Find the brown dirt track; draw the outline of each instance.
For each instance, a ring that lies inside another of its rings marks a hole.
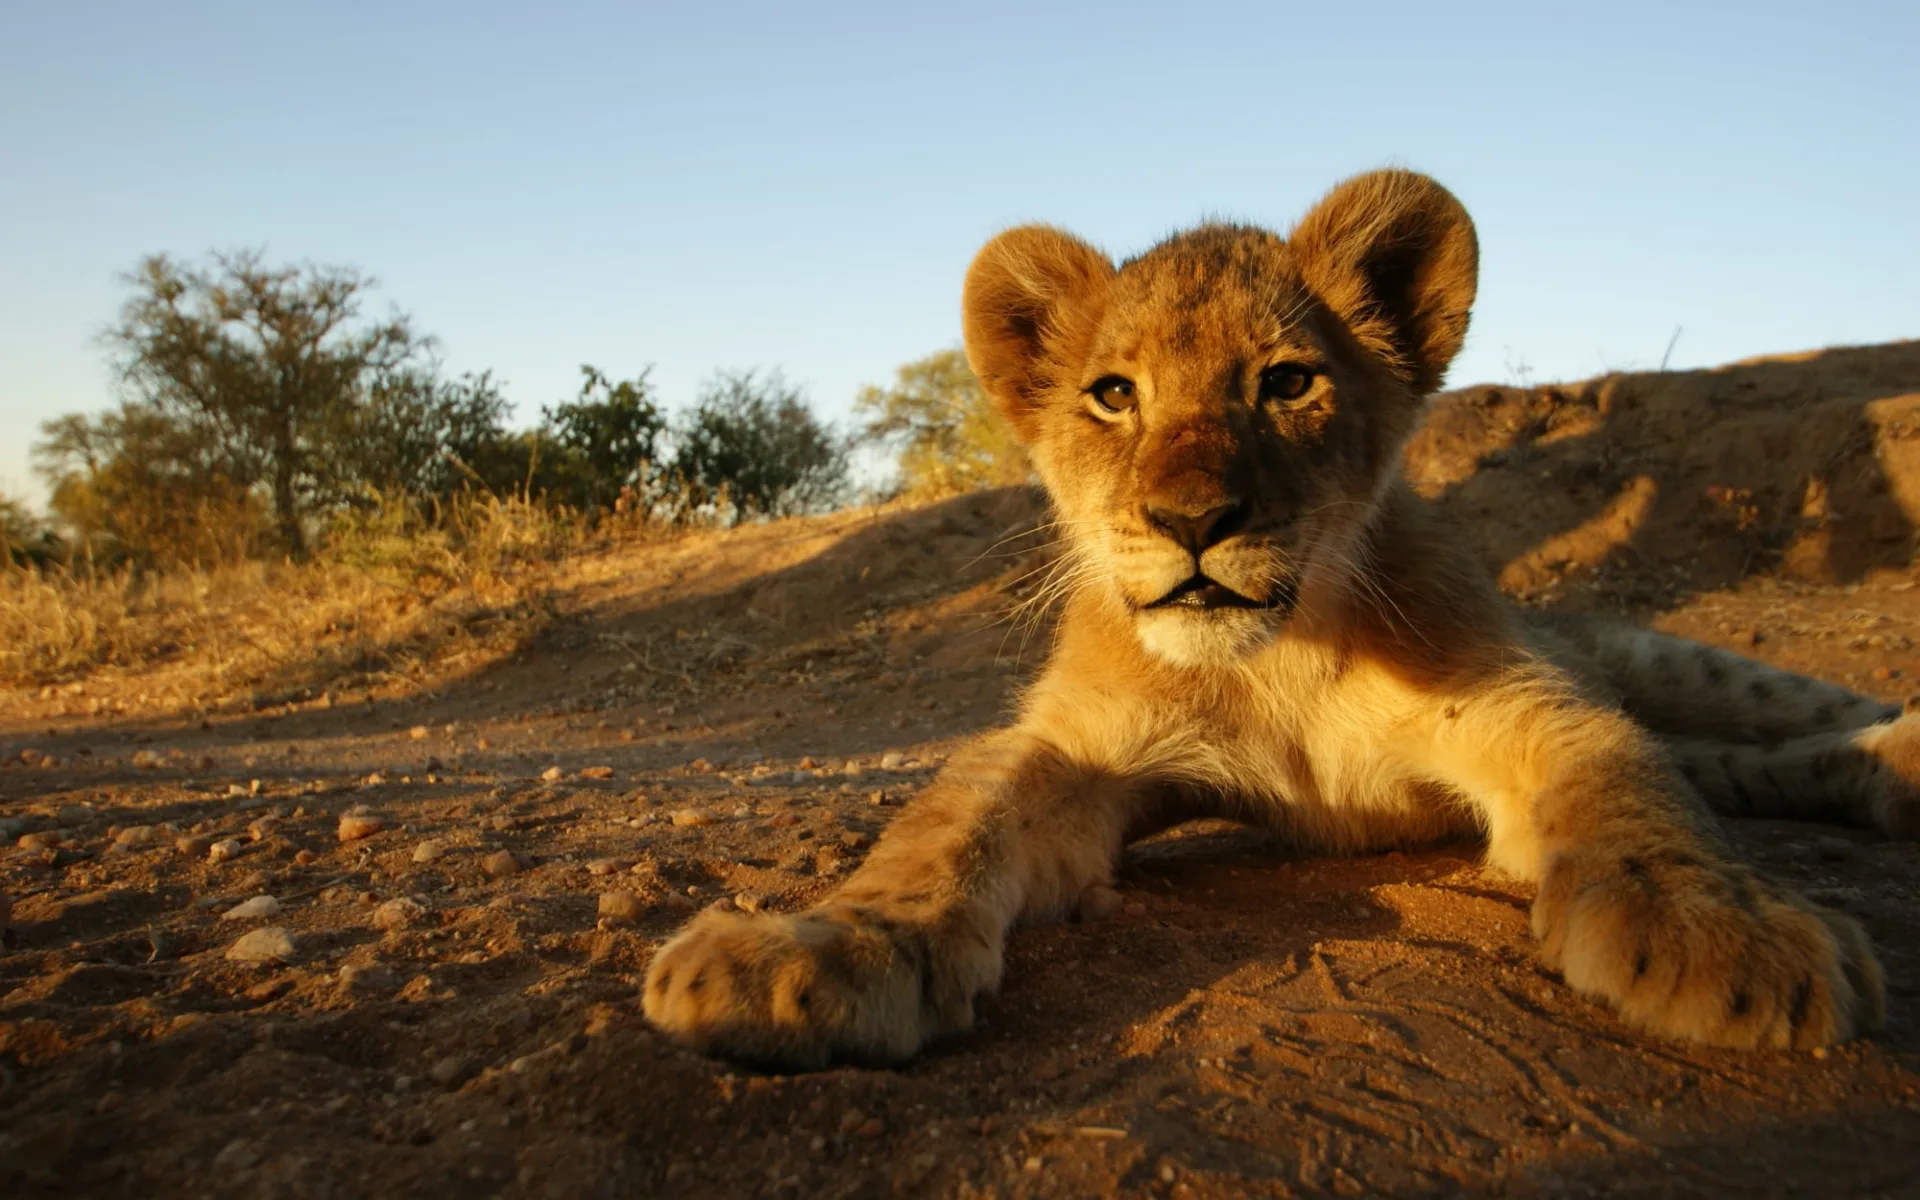
[[[0,956],[0,1191],[10,1196],[1234,1195],[1920,1195],[1920,847],[1853,831],[1755,821],[1735,835],[1766,868],[1864,921],[1883,951],[1892,1013],[1882,1034],[1824,1054],[1738,1054],[1656,1042],[1573,996],[1529,954],[1525,890],[1477,867],[1471,846],[1348,860],[1304,860],[1262,835],[1221,825],[1191,826],[1130,852],[1114,918],[1016,933],[1005,988],[977,1029],[901,1070],[758,1077],[682,1052],[648,1031],[633,1000],[651,948],[696,906],[740,896],[791,909],[826,891],[957,740],[997,719],[1046,638],[1004,618],[1045,560],[1035,497],[1015,490],[609,551],[570,570],[557,627],[517,656],[422,687],[156,719],[106,716],[142,679],[104,676],[0,699],[0,813],[45,843],[0,852],[12,926]],[[1476,388],[1448,396],[1409,453],[1410,476],[1464,519],[1509,590],[1530,604],[1607,608],[1893,699],[1920,673],[1913,531],[1920,518],[1920,345],[1900,344],[1556,388]],[[280,967],[228,962],[225,947],[259,922],[219,914],[257,892],[279,897],[297,949]],[[240,856],[217,865],[173,847],[193,835],[239,840]],[[389,823],[370,839],[339,842],[338,817],[363,804]],[[598,895],[617,889],[641,901],[631,924],[598,918]],[[424,911],[384,932],[371,915],[400,896]],[[165,825],[150,844],[111,848],[120,828]],[[518,870],[496,877],[481,862],[503,849]]]

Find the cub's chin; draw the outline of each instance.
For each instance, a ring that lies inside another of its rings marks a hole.
[[[1273,641],[1287,621],[1287,613],[1280,609],[1163,607],[1142,609],[1135,614],[1135,628],[1144,648],[1155,657],[1178,667],[1196,669],[1231,666],[1255,654]]]

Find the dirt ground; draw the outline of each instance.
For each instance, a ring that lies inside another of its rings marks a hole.
[[[155,714],[138,706],[149,677],[106,674],[0,697],[0,888],[12,906],[0,962],[0,1191],[9,1196],[1240,1195],[1920,1195],[1920,847],[1856,831],[1756,821],[1735,836],[1766,869],[1862,919],[1883,951],[1892,1013],[1880,1035],[1824,1053],[1730,1053],[1650,1040],[1569,993],[1529,952],[1526,889],[1479,868],[1473,846],[1439,846],[1356,860],[1303,859],[1265,835],[1216,824],[1186,827],[1129,851],[1113,918],[1017,932],[1004,987],[978,1027],[903,1069],[758,1076],[681,1051],[648,1030],[634,999],[653,946],[702,905],[796,909],[829,890],[958,741],[998,720],[1045,650],[1045,618],[1024,610],[1050,560],[1036,497],[1014,490],[614,549],[574,565],[551,629],[513,656],[405,689],[348,690]],[[1510,592],[1529,604],[1608,609],[1893,699],[1920,677],[1913,522],[1920,519],[1920,345],[1900,344],[1556,388],[1475,388],[1446,397],[1408,455],[1411,478],[1463,518]]]

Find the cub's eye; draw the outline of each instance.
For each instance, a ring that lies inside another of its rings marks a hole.
[[[1301,398],[1311,387],[1316,374],[1312,369],[1298,364],[1281,364],[1263,370],[1260,377],[1259,398],[1263,401],[1291,401]]]
[[[1087,389],[1087,393],[1098,408],[1106,414],[1117,415],[1135,407],[1137,402],[1134,384],[1129,380],[1116,376],[1106,376],[1097,380]]]

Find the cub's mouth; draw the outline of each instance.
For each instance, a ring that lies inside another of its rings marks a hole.
[[[1290,580],[1275,584],[1265,599],[1259,599],[1245,595],[1200,573],[1196,573],[1157,599],[1144,606],[1147,610],[1170,609],[1174,608],[1205,611],[1231,609],[1291,611],[1297,595],[1297,584]]]

